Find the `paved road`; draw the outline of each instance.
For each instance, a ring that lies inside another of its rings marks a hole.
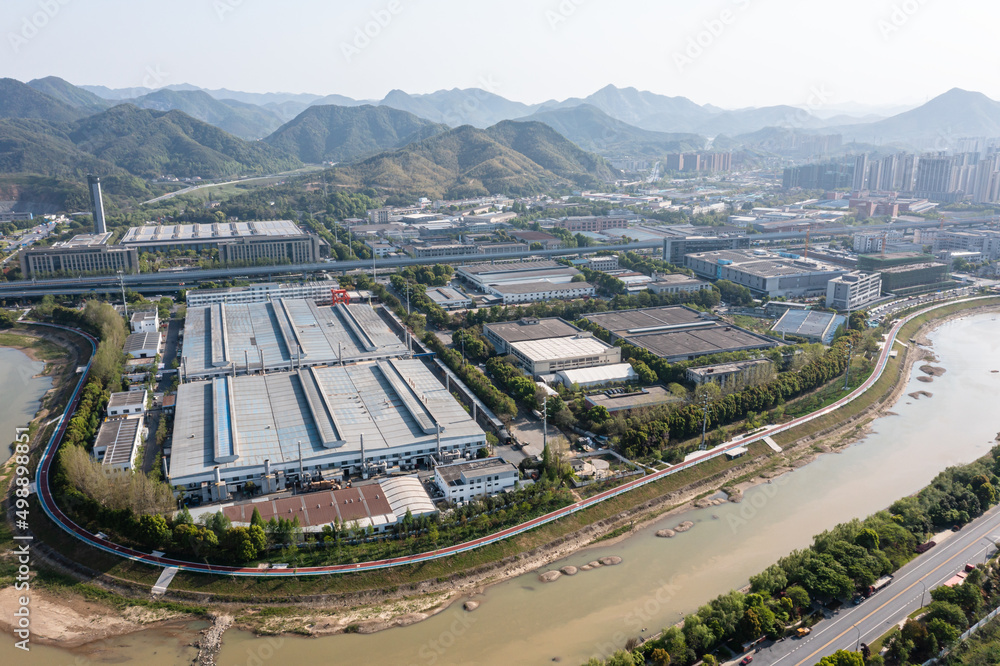
[[[890,585],[857,606],[847,605],[829,619],[818,623],[809,636],[802,639],[788,639],[765,648],[755,656],[754,665],[810,666],[839,649],[854,650],[862,643],[871,643],[913,612],[931,600],[929,592],[961,570],[966,563],[979,564],[997,551],[994,543],[1000,539],[1000,507],[995,507],[981,517],[899,570]]]
[[[56,430],[43,450],[36,477],[39,500],[44,512],[65,531],[89,545],[109,553],[156,566],[173,567],[188,571],[239,576],[279,576],[320,575],[374,570],[420,563],[449,556],[492,544],[531,530],[694,466],[730,450],[793,428],[834,411],[859,397],[878,380],[884,370],[899,330],[907,321],[940,306],[933,306],[914,313],[894,324],[871,376],[855,390],[827,407],[784,424],[770,427],[750,435],[741,436],[712,450],[693,454],[681,463],[623,484],[573,504],[493,534],[466,542],[423,553],[360,563],[283,569],[262,569],[216,565],[178,560],[150,554],[117,544],[86,530],[72,521],[56,504],[49,485],[49,471],[70,418],[76,407],[92,361],[88,361]],[[34,324],[71,331],[86,338],[96,353],[96,338],[79,330],[55,324]]]

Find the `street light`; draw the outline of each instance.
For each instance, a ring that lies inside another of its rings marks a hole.
[[[920,608],[924,608],[924,602],[926,590],[926,585],[923,579],[916,581],[919,582],[922,586],[922,592],[921,599]]]
[[[861,633],[860,628],[856,622],[853,626],[853,628],[857,630],[858,634],[855,650],[855,652],[859,651],[860,647],[860,643]]]
[[[845,372],[845,381],[844,388],[845,392],[848,388],[849,380],[849,373],[851,362],[851,357],[853,349],[853,342],[849,340],[847,347],[846,355],[847,361]]]

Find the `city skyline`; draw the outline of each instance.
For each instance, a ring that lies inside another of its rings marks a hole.
[[[611,7],[583,0],[487,2],[469,6],[450,0],[412,5],[402,0],[326,5],[311,0],[279,13],[273,6],[241,0],[173,3],[169,12],[148,1],[122,7],[100,0],[84,5],[64,0],[16,0],[4,6],[6,76],[27,80],[55,74],[77,85],[156,88],[187,83],[208,89],[345,95],[357,99],[380,99],[393,88],[417,95],[452,88],[480,88],[526,105],[588,95],[610,83],[728,108],[790,104],[823,116],[846,110],[896,112],[959,86],[1000,99],[1000,85],[984,75],[999,58],[989,49],[988,18],[998,10],[984,2],[969,3],[969,11],[987,20],[972,22],[943,6],[916,0],[881,2],[845,1],[835,7],[785,2],[764,4],[749,0],[727,0],[713,4],[636,0]],[[874,68],[893,71],[892,79],[867,75]],[[942,49],[939,34],[963,35]]]

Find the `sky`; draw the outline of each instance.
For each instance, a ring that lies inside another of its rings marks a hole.
[[[1000,50],[994,46],[1000,7],[994,0],[562,0],[202,0],[3,0],[0,10],[0,75],[25,81],[54,74],[75,84],[155,88],[179,83],[252,92],[336,93],[359,99],[380,99],[392,88],[421,94],[444,88],[481,88],[523,103],[585,96],[609,84],[688,98],[726,108],[791,104],[822,114],[858,104],[869,106],[915,105],[954,87],[979,91],[1000,100]]]

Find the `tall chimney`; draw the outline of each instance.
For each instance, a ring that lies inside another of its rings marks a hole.
[[[436,424],[436,455],[440,460],[441,450],[441,444],[440,433],[441,431],[440,424]]]
[[[87,178],[90,195],[91,200],[95,234],[106,234],[106,226],[101,188],[100,176],[88,175]]]
[[[246,372],[248,376],[250,374],[250,370],[248,354],[248,349],[245,349],[245,358]]]

